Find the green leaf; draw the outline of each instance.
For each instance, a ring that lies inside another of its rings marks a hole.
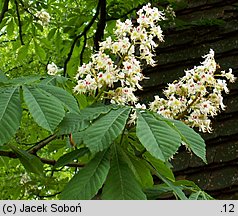
[[[15,23],[14,25],[14,19],[13,18],[8,22],[7,26],[6,31],[7,29],[7,33],[9,37],[13,36],[14,32],[15,25],[14,27]]]
[[[206,193],[207,192],[202,191],[198,191],[194,193],[193,193],[189,196],[189,200],[213,200],[215,199]]]
[[[16,132],[20,125],[22,113],[21,103],[20,98],[19,91],[19,87],[15,87],[11,88],[5,88],[0,89],[0,140],[0,145],[4,144],[5,143],[10,140],[10,139]]]
[[[127,107],[123,107],[116,110],[111,110],[110,112],[94,121],[93,124],[83,131],[83,140],[85,145],[89,148],[91,152],[98,152],[103,150],[109,147],[112,143],[122,132],[126,124],[129,114],[131,108]]]
[[[87,107],[88,105],[88,103],[86,95],[82,94],[79,94],[75,96],[80,106],[80,109],[83,109]]]
[[[174,185],[179,186],[185,189],[189,189],[194,191],[194,190],[198,191],[202,190],[193,182],[188,180],[177,180],[179,181],[175,181],[174,184]]]
[[[29,44],[21,46],[18,50],[17,57],[17,61],[21,61],[25,59],[27,57],[29,46]]]
[[[163,198],[161,199],[163,199],[165,195],[169,194],[169,195],[171,194],[171,190],[167,185],[163,183],[163,184],[153,186],[153,187],[145,189],[145,193],[147,197],[148,200],[155,200]]]
[[[60,123],[59,128],[60,129],[59,132],[60,135],[64,134],[68,134],[76,132],[81,131],[88,127],[90,123],[88,120],[83,119],[81,115],[80,114],[72,113],[66,113],[66,114],[62,122]]]
[[[136,134],[142,144],[152,156],[163,161],[167,160],[176,153],[181,143],[181,139],[178,133],[169,127],[166,123],[155,118],[152,113],[146,112],[142,113],[138,112],[138,117],[137,121]]]
[[[171,197],[172,193],[177,197],[182,200],[186,200],[188,199],[183,191],[188,189],[180,185],[180,183],[176,182],[172,182],[168,180],[165,179],[166,183],[157,185],[152,186],[154,187],[148,188],[145,191],[145,192],[149,200],[150,199],[154,199],[152,200],[159,199],[164,199],[169,197],[167,196]],[[162,178],[163,180],[163,177]]]
[[[57,28],[52,28],[49,32],[47,36],[48,40],[49,40],[53,39],[56,32]]]
[[[147,151],[145,154],[145,157],[148,162],[149,161],[158,172],[168,179],[173,182],[175,181],[175,178],[173,173],[169,166],[164,163],[164,162],[151,156]]]
[[[59,124],[61,122],[65,115],[64,107],[63,106],[60,102],[43,90],[38,88],[32,88],[24,86],[23,87],[23,91],[24,99],[28,108],[30,112],[37,124],[45,129],[51,131],[52,133]]]
[[[153,184],[153,178],[151,174],[150,170],[147,165],[145,161],[141,159],[134,157],[136,156],[130,155],[129,154],[130,162],[132,163],[128,163],[129,166],[136,178],[143,188],[151,187]]]
[[[77,102],[73,96],[68,92],[62,88],[56,86],[50,85],[46,85],[48,84],[42,85],[43,84],[39,85],[38,84],[39,88],[40,88],[47,92],[56,98],[71,112],[79,113],[79,108]]]
[[[35,51],[37,55],[38,55],[42,62],[43,61],[44,61],[46,57],[46,53],[44,49],[35,41],[34,45],[35,43]]]
[[[156,175],[171,189],[172,192],[182,200],[186,200],[188,199],[181,188],[178,186],[174,184],[175,183],[171,181],[158,172],[156,172]]]
[[[108,173],[110,166],[109,153],[110,152],[106,150],[95,155],[95,156],[83,169],[79,170],[77,174],[71,179],[64,189],[61,194],[61,199],[69,200],[88,200],[94,197],[102,186],[105,180]]]
[[[70,152],[66,154],[65,154],[59,158],[54,166],[54,168],[57,168],[65,165],[73,161],[73,160],[85,155],[85,154],[89,153],[89,152],[88,148],[83,148],[81,149],[77,149]]]
[[[187,147],[193,151],[193,153],[203,160],[206,164],[207,163],[206,158],[206,146],[205,142],[200,135],[201,134],[196,133],[193,129],[186,125],[182,122],[174,120],[169,120],[173,123],[177,130],[176,130],[179,134],[181,138],[181,140],[185,143]]]
[[[102,198],[108,200],[144,200],[147,198],[146,197],[141,188],[138,182],[137,182],[133,173],[126,162],[125,162],[122,154],[116,145],[114,145],[113,148],[114,152],[110,170],[106,181],[103,190]]]
[[[82,132],[74,132],[73,134],[72,132],[72,137],[71,138],[75,144],[75,145],[80,146],[82,144],[83,144]]]
[[[31,75],[27,76],[23,76],[15,78],[9,80],[9,83],[17,85],[31,84],[40,80],[41,76],[37,75]]]
[[[36,28],[37,29],[41,32],[43,32],[44,28],[43,27],[40,23],[34,23],[34,24]]]
[[[86,120],[90,120],[90,121],[95,119],[99,117],[99,116],[103,114],[107,114],[108,112],[114,108],[116,109],[119,108],[118,106],[114,105],[107,105],[99,103],[100,104],[94,104],[85,108],[86,109],[82,109],[80,113],[81,117],[82,118]]]
[[[8,79],[6,75],[1,71],[0,72],[0,83],[3,83],[8,82]]]
[[[27,171],[37,174],[42,175],[43,173],[43,164],[38,157],[29,153],[28,152],[18,148],[13,145],[9,145],[11,144],[7,145],[16,153],[19,159]]]

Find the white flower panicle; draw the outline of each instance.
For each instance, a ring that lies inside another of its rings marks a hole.
[[[47,65],[47,73],[50,75],[55,75],[61,71],[63,69],[59,69],[55,63],[53,61],[52,63]]]
[[[130,116],[129,121],[126,123],[129,125],[133,125],[133,124],[135,125],[137,117],[137,112],[138,110],[136,109],[140,109],[140,112],[144,112],[142,111],[147,109],[145,104],[143,104],[137,103],[136,105],[135,103],[135,108],[133,108],[131,113]]]
[[[39,19],[40,24],[44,26],[48,24],[50,22],[50,18],[51,18],[49,13],[43,10],[39,11],[34,15]]]
[[[194,67],[193,69],[185,71],[185,76],[180,79],[180,80],[173,83],[169,84],[166,90],[164,90],[165,99],[155,95],[155,100],[150,103],[150,110],[158,113],[168,118],[176,119],[184,121],[187,124],[192,127],[197,127],[200,131],[205,132],[211,132],[211,122],[210,117],[213,117],[218,114],[219,111],[225,109],[223,102],[222,92],[229,93],[226,80],[221,78],[226,78],[230,82],[234,82],[235,78],[230,68],[228,74],[224,71],[218,72],[216,71],[221,67],[215,62],[214,55],[214,51],[211,49],[209,53],[203,57],[204,59],[200,66]]]
[[[90,62],[79,67],[78,72],[76,76],[77,84],[74,88],[75,93],[88,93],[95,96],[96,101],[100,100],[107,99],[114,104],[130,105],[134,106],[128,124],[134,124],[137,117],[136,108],[141,110],[146,109],[145,105],[137,104],[138,100],[134,93],[139,89],[142,89],[140,82],[145,78],[141,71],[141,61],[153,66],[155,65],[154,56],[154,49],[159,45],[155,41],[156,37],[158,42],[163,42],[163,33],[158,22],[165,19],[165,14],[156,8],[152,8],[149,3],[137,12],[138,17],[135,23],[128,19],[125,22],[117,21],[115,32],[115,41],[110,36],[104,41],[100,43],[99,51],[92,56]],[[201,65],[185,71],[185,76],[171,84],[164,91],[165,99],[155,95],[155,100],[149,104],[149,109],[162,115],[168,118],[177,119],[181,120],[190,126],[199,128],[200,131],[207,132],[211,132],[211,122],[210,118],[216,116],[220,111],[225,109],[223,102],[222,92],[229,93],[226,80],[233,83],[235,79],[231,69],[227,72],[224,71],[218,72],[219,66],[215,61],[214,56],[214,51],[211,49],[207,55],[203,56],[204,60]],[[175,16],[170,8],[166,12],[171,11],[171,15]]]
[[[125,22],[117,21],[115,32],[115,41],[110,37],[106,38],[106,40],[100,43],[100,49],[96,54],[92,55],[91,60],[88,64],[83,64],[78,70],[78,74],[76,75],[77,83],[73,90],[78,93],[90,93],[99,96],[99,99],[109,99],[112,103],[134,105],[138,100],[134,93],[138,89],[142,89],[139,83],[145,78],[141,71],[141,61],[143,61],[150,65],[155,65],[155,61],[153,60],[154,54],[153,55],[154,49],[157,45],[154,40],[156,38],[162,42],[163,40],[163,34],[158,22],[165,19],[164,14],[156,8],[151,8],[150,3],[137,12],[138,17],[137,24],[133,24],[131,20],[127,19]]]

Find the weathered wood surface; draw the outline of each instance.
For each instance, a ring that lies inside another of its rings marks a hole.
[[[167,83],[172,81],[183,75],[184,69],[191,68],[195,65],[199,65],[202,60],[201,56],[207,53],[211,47],[215,52],[215,57],[222,69],[232,68],[236,77],[238,77],[238,0],[189,0],[187,7],[176,12],[178,18],[189,23],[187,29],[177,30],[168,30],[165,34],[165,43],[160,45],[157,51],[158,66],[146,69],[145,74],[151,78],[144,82],[144,92],[140,94],[141,98],[146,101],[153,99],[153,95],[161,93],[161,89],[165,87]],[[221,199],[238,199],[238,81],[230,86],[231,90],[229,95],[225,95],[224,101],[228,108],[213,120],[213,125],[214,131],[210,134],[203,134],[207,145],[207,155],[208,163],[207,165],[197,158],[184,150],[186,149],[181,149],[179,154],[175,158],[173,162],[175,173],[178,179],[184,178],[193,180],[200,186],[216,198]],[[215,17],[225,22],[220,25],[212,24]]]

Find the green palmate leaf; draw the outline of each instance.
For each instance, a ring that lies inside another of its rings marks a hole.
[[[148,199],[157,199],[162,197],[160,196],[171,194],[169,193],[174,192],[174,189],[177,188],[177,191],[181,191],[180,192],[182,196],[181,198],[183,198],[184,195],[181,192],[186,191],[189,193],[193,192],[194,193],[201,192],[201,190],[194,182],[186,180],[178,180],[180,181],[174,181],[169,183],[171,184],[164,184],[154,185],[153,187],[146,189],[145,193],[146,192]],[[172,184],[172,189],[171,187]]]
[[[11,144],[7,145],[16,153],[19,159],[27,171],[38,174],[42,175],[43,173],[43,164],[38,157],[29,153],[28,152],[18,148],[13,145],[9,145]]]
[[[41,60],[42,61],[44,61],[46,57],[46,53],[44,49],[36,42],[34,43],[35,45],[35,51],[37,55]]]
[[[28,108],[36,123],[45,129],[50,131],[53,132],[58,125],[62,120],[65,115],[65,113],[63,105],[57,100],[52,96],[50,95],[45,91],[41,89],[37,88],[32,88],[24,86],[23,87],[23,91],[24,99]]]
[[[24,76],[11,79],[8,81],[9,83],[15,85],[13,84],[18,85],[31,84],[40,80],[41,76],[39,75],[32,75],[28,76]]]
[[[142,189],[136,179],[128,165],[124,160],[123,155],[120,150],[115,144],[113,147],[113,158],[111,163],[111,167],[106,181],[103,190],[102,198],[108,200],[145,200],[146,198],[145,194],[143,193]]]
[[[20,125],[22,113],[21,103],[20,98],[19,91],[19,87],[14,87],[12,88],[8,88],[0,89],[0,140],[0,145],[6,143],[16,132]]]
[[[77,149],[70,152],[66,154],[65,154],[59,158],[54,166],[54,168],[56,168],[66,165],[68,163],[72,162],[73,160],[83,156],[88,153],[89,153],[89,152],[88,148],[83,148],[81,149]]]
[[[49,75],[49,76],[41,80],[39,84],[42,85],[51,85],[56,86],[65,85],[67,83],[68,79],[68,78],[60,76],[53,76]]]
[[[90,106],[85,108],[86,109],[81,110],[80,114],[83,119],[88,120],[93,120],[97,118],[101,115],[103,114],[107,114],[108,112],[114,108],[116,109],[119,108],[118,106],[114,105],[105,105],[100,103],[98,104],[94,104]]]
[[[2,73],[0,69],[0,83],[4,83],[9,81],[8,80],[7,76],[3,73]]]
[[[88,103],[86,95],[82,94],[79,94],[75,96],[79,104],[81,110],[82,109],[83,109],[87,107],[88,105]]]
[[[29,44],[21,46],[18,50],[17,57],[17,61],[21,61],[25,59],[27,57],[29,49]]]
[[[98,191],[102,186],[105,180],[108,173],[110,166],[109,153],[108,149],[104,151],[99,153],[95,155],[95,156],[83,169],[79,170],[77,174],[71,179],[64,189],[61,195],[61,199],[73,199],[87,200],[91,199],[96,195]]]
[[[14,19],[13,18],[11,19],[10,20],[7,25],[7,28],[6,28],[8,36],[11,37],[13,35],[15,27]]]
[[[172,194],[171,193],[171,188],[167,187],[169,186],[167,185],[163,183],[164,184],[154,185],[153,187],[145,189],[145,193],[147,197],[148,200],[154,200],[164,198],[164,196]]]
[[[190,196],[189,195],[189,199],[194,199],[198,200],[196,199],[207,200],[213,200],[214,198],[209,195],[204,191],[200,190],[202,189],[198,187],[194,182],[187,180],[180,180],[175,182],[174,181],[174,185],[178,186],[184,190],[191,192],[192,192]]]
[[[165,164],[166,163],[162,161],[153,157],[147,152],[145,154],[145,159],[151,163],[156,170],[165,177],[171,181],[175,182],[175,178],[173,173],[169,166]]]
[[[174,185],[178,186],[183,189],[186,190],[195,192],[200,191],[202,190],[193,182],[188,180],[177,180],[179,181],[175,181],[174,184]]]
[[[206,146],[205,142],[200,135],[193,130],[193,129],[186,125],[182,122],[173,120],[169,120],[174,124],[175,128],[176,126],[175,130],[180,134],[181,140],[185,143],[187,147],[193,151],[193,153],[203,160],[206,164]]]
[[[156,172],[156,175],[165,183],[178,198],[182,200],[186,200],[188,199],[182,189],[178,186],[174,184],[175,183],[171,181],[158,172]]]
[[[130,155],[129,154],[130,163],[129,161],[128,165],[132,171],[136,178],[139,183],[141,184],[142,188],[152,187],[153,183],[153,178],[149,168],[146,164],[146,161],[143,160],[135,157],[136,156]]]
[[[189,196],[189,200],[213,200],[215,199],[206,193],[207,192],[202,191],[198,191],[194,193],[193,193]]]
[[[49,32],[47,36],[47,37],[49,40],[53,39],[54,36],[56,32],[57,28],[52,28]]]
[[[124,108],[119,108],[116,110],[111,110],[110,112],[103,116],[99,118],[90,126],[84,131],[83,132],[83,140],[85,145],[89,148],[91,152],[96,152],[101,151],[109,147],[112,143],[122,132],[126,124],[130,111],[131,108],[127,107],[122,107]]]
[[[181,143],[181,139],[178,133],[172,129],[163,121],[161,121],[155,118],[152,113],[146,112],[142,113],[138,112],[138,117],[136,130],[136,134],[142,144],[152,156],[163,161],[167,160],[176,153]]]
[[[64,134],[68,134],[76,132],[81,131],[88,127],[90,123],[88,120],[83,119],[81,115],[80,114],[72,113],[66,113],[66,114],[63,120],[60,124],[59,129],[60,127],[59,133],[60,135]]]
[[[79,112],[79,108],[77,102],[73,96],[68,92],[65,90],[61,88],[56,86],[50,85],[45,84],[45,85],[42,84],[38,86],[40,88],[47,92],[53,96],[61,102],[70,112],[73,112],[77,113]]]

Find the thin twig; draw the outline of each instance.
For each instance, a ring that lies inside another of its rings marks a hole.
[[[64,63],[64,76],[67,76],[67,65],[71,58],[73,53],[74,48],[78,40],[83,36],[84,36],[84,34],[88,32],[88,31],[94,23],[97,18],[99,14],[100,4],[100,0],[97,6],[96,12],[92,19],[91,20],[88,24],[89,25],[86,25],[83,31],[80,35],[76,36],[75,39],[74,39],[69,52],[67,57]]]
[[[44,147],[53,140],[56,139],[57,135],[56,134],[52,134],[54,135],[51,135],[48,137],[42,140],[35,144],[35,146],[34,146],[27,151],[32,154],[36,154],[37,152],[38,151]]]
[[[196,101],[200,99],[200,94],[196,95],[196,96],[190,104],[189,103],[185,110],[176,117],[175,118],[176,120],[180,120],[184,118],[185,115],[188,115],[188,111],[195,102],[198,102]]]
[[[5,0],[3,6],[2,10],[0,14],[0,23],[1,23],[3,19],[5,14],[8,10],[9,1],[11,0]]]
[[[106,18],[107,14],[106,7],[106,0],[100,0],[100,16],[97,26],[96,32],[94,38],[94,42],[95,50],[99,51],[99,42],[103,39],[105,27],[106,27]]]
[[[17,40],[15,39],[11,40],[5,40],[0,42],[0,44],[4,43],[15,42]],[[1,35],[0,34],[0,36],[1,36]]]
[[[19,6],[17,0],[15,0],[16,9],[17,13],[18,22],[19,32],[19,36],[21,43],[21,45],[25,45],[24,44],[22,33],[22,28],[20,15],[19,10]]]
[[[39,156],[39,160],[40,159],[42,163],[50,165],[54,165],[53,166],[55,165],[57,161],[55,160],[48,159],[44,158],[40,158]],[[70,162],[72,163],[69,163],[63,166],[74,167],[84,167],[84,164],[74,162]]]
[[[86,47],[87,41],[87,35],[85,32],[84,37],[84,41],[82,49],[80,55],[80,64],[82,67],[83,61],[83,55]]]
[[[19,157],[13,152],[11,151],[0,150],[0,156],[2,156],[15,159]],[[55,160],[48,159],[44,158],[38,157],[41,161],[42,163],[54,166],[55,165],[57,161]],[[69,163],[64,166],[73,167],[84,167],[84,164],[83,164],[72,162],[73,163]]]
[[[133,8],[124,14],[118,17],[110,17],[105,20],[108,21],[109,21],[121,19],[128,16],[130,14],[135,11],[139,11],[137,10],[139,9],[144,5],[146,4],[142,4],[142,5],[137,6],[139,7]]]

